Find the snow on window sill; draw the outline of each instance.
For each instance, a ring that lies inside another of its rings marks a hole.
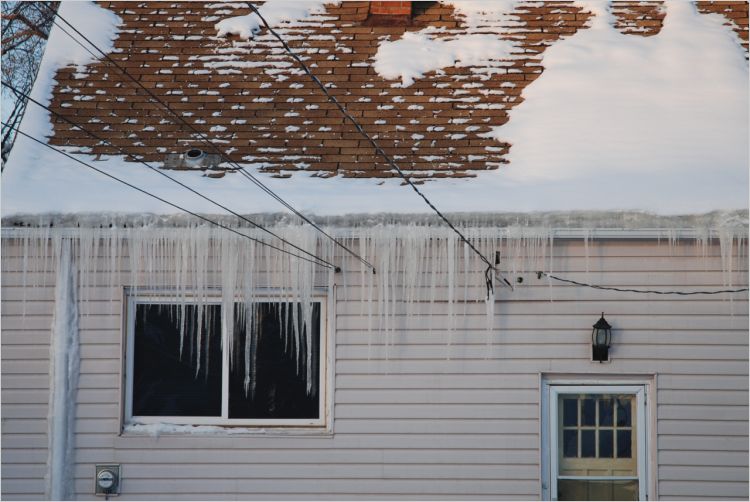
[[[152,423],[148,424],[136,423],[125,424],[119,436],[124,437],[142,437],[147,436],[151,437],[168,436],[302,436],[333,437],[333,432],[327,426],[294,427],[286,426],[272,426],[254,427],[211,425],[183,425],[167,423]]]

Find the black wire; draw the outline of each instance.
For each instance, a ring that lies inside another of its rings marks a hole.
[[[745,292],[750,290],[747,288],[729,289],[710,291],[671,291],[649,290],[644,290],[625,288],[609,287],[585,283],[559,277],[545,272],[540,271],[536,273],[538,278],[545,276],[558,281],[583,287],[587,287],[600,290],[606,290],[622,292],[627,292],[647,294],[674,295],[681,295],[685,296],[692,295],[706,295]]]
[[[272,34],[277,38],[289,55],[300,65],[303,70],[323,92],[331,103],[333,103],[339,110],[354,126],[361,135],[365,137],[378,154],[383,157],[386,161],[445,223],[459,236],[461,240],[469,246],[482,260],[492,271],[497,269],[433,204],[416,186],[405,174],[396,163],[378,144],[347,111],[334,96],[329,93],[325,86],[311,71],[307,66],[288,45],[278,33],[272,29],[270,25],[253,4],[248,2],[249,6],[260,19],[268,30]]]
[[[284,200],[230,157],[209,139],[146,87],[126,70],[119,65],[114,60],[58,13],[56,17],[61,20],[84,40],[97,50],[108,62],[143,90],[155,101],[160,104],[183,124],[196,134],[206,144],[210,146],[225,160],[233,166],[244,176],[266,193],[304,221],[312,226],[341,248],[375,271],[375,267],[325,231],[319,226]],[[56,26],[90,54],[96,58],[99,58],[66,30],[53,20]]]
[[[129,187],[184,212],[218,227],[229,231],[257,243],[281,252],[312,263],[324,266],[328,268],[337,269],[335,265],[317,257],[317,261],[296,254],[250,236],[218,222],[180,206],[147,191],[91,165],[28,134],[22,131],[17,127],[10,126],[15,129],[17,133],[64,156]],[[4,121],[2,125],[8,125]]]
[[[12,90],[17,96],[21,96],[75,127],[98,141],[106,143],[116,149],[124,155],[142,164],[149,169],[177,184],[202,198],[207,201],[228,212],[240,219],[278,239],[293,248],[313,258],[322,262],[327,261],[292,243],[264,227],[256,223],[244,216],[213,200],[165,173],[160,169],[154,167],[133,155],[125,151],[108,140],[100,137],[81,126],[68,118],[36,100],[3,80],[2,85]]]

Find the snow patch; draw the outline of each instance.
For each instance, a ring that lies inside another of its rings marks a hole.
[[[406,32],[399,40],[382,42],[374,58],[373,67],[380,76],[387,79],[401,79],[403,86],[409,87],[415,80],[423,77],[426,73],[453,66],[482,66],[490,60],[507,58],[514,45],[509,41],[500,39],[497,35],[483,34],[460,35],[454,38],[436,38],[440,30],[430,27],[418,32]]]
[[[325,12],[324,2],[304,0],[289,0],[285,1],[275,0],[269,0],[257,9],[271,27],[276,27],[282,24],[304,19],[313,14],[321,14]],[[215,24],[218,38],[230,35],[235,35],[244,40],[248,40],[261,30],[262,22],[255,13],[225,19]]]
[[[651,37],[627,36],[614,29],[606,2],[582,2],[583,6],[595,13],[591,26],[549,47],[543,55],[544,73],[524,91],[525,100],[509,112],[510,120],[506,125],[495,127],[487,136],[512,144],[508,157],[510,164],[502,173],[510,180],[526,183],[576,180],[584,193],[595,193],[605,187],[617,187],[617,192],[652,193],[654,197],[673,198],[680,192],[691,191],[699,201],[710,195],[717,198],[723,186],[739,200],[747,197],[748,173],[748,65],[735,34],[720,15],[700,15],[691,2],[666,2],[666,15],[661,33]]]

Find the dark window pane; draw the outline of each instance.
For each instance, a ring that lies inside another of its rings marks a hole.
[[[631,409],[632,399],[622,398],[617,400],[617,426],[631,426]]]
[[[613,400],[609,399],[601,399],[598,401],[599,405],[599,426],[612,426],[613,422],[613,416],[614,404]]]
[[[235,304],[235,317],[229,383],[229,418],[317,419],[319,415],[320,303],[313,303],[312,308],[310,326],[306,327],[303,321],[303,310],[299,303],[257,303],[247,312],[242,304]]]
[[[581,456],[585,458],[592,458],[596,456],[595,437],[595,430],[581,430]]]
[[[566,479],[558,481],[558,500],[563,501],[600,500],[618,500],[622,501],[633,500],[638,500],[639,494],[638,480],[618,480],[614,481],[604,480],[600,481],[576,480],[570,480]]]
[[[580,402],[582,403],[581,418],[581,425],[594,426],[596,422],[596,407],[596,399],[584,399]]]
[[[599,458],[613,458],[613,430],[599,430]]]
[[[221,308],[217,305],[206,306],[202,309],[195,305],[137,304],[136,309],[133,370],[133,399],[132,414],[136,416],[221,416],[221,387],[222,365],[221,342]]]
[[[632,439],[631,433],[632,434],[631,430],[617,430],[617,458],[632,458],[631,438]]]
[[[563,430],[563,456],[567,458],[574,458],[578,456],[578,436],[577,430]]]
[[[563,399],[563,426],[578,426],[578,403],[577,399]]]

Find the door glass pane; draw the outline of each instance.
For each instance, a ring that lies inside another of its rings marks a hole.
[[[574,458],[578,456],[578,431],[574,429],[572,430],[563,430],[563,438],[564,448],[563,446],[564,457],[570,458]]]
[[[613,431],[604,429],[599,431],[599,458],[613,458]]]
[[[585,500],[592,500],[631,501],[638,500],[639,491],[638,486],[638,480],[597,481],[581,480],[559,480],[558,485],[558,500],[562,501]]]
[[[599,399],[599,426],[612,426],[613,422],[613,418],[614,402],[612,399]]]
[[[632,450],[631,445],[632,439],[631,430],[617,430],[617,458],[632,458]]]
[[[596,424],[596,399],[583,399],[581,402],[582,414],[581,425],[592,426]]]
[[[622,398],[617,400],[617,426],[631,426],[631,407],[632,399],[628,398]]]
[[[585,458],[592,458],[596,457],[595,430],[581,430],[581,456]]]
[[[578,425],[578,399],[563,399],[563,426],[574,426]]]

